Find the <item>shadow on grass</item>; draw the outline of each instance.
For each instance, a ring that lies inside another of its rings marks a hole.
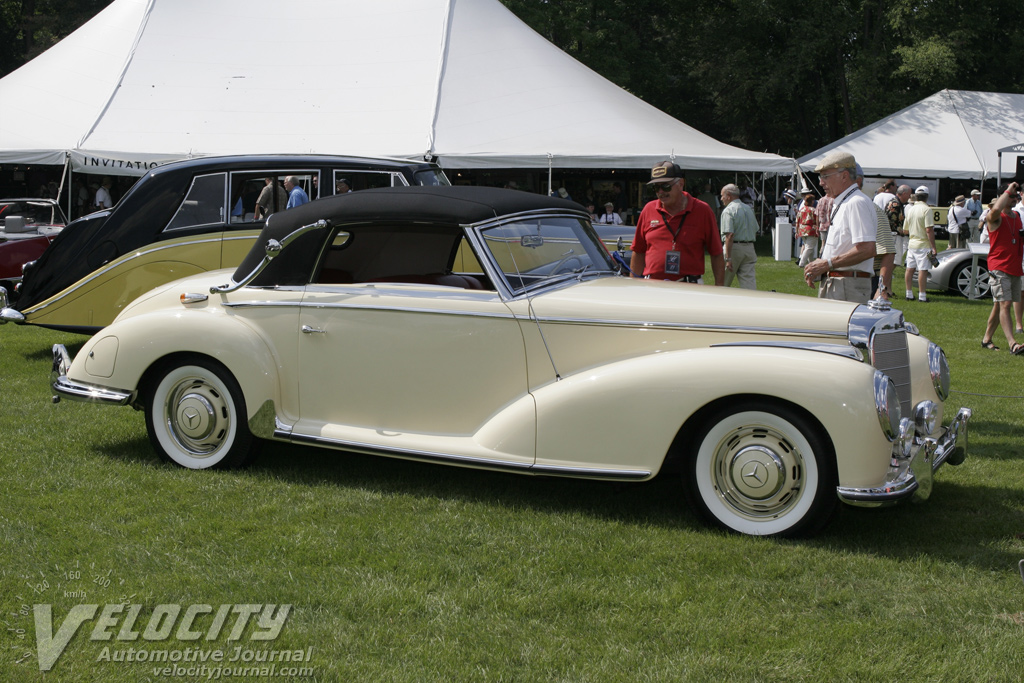
[[[649,482],[627,484],[552,477],[529,476],[414,462],[406,460],[270,442],[252,465],[234,474],[255,479],[270,478],[298,485],[370,490],[384,494],[457,500],[553,514],[581,515],[639,525],[706,533],[712,536],[722,532],[703,525],[686,504],[676,475],[664,474]],[[947,479],[939,471],[931,499],[923,503],[905,502],[891,508],[865,509],[842,505],[829,526],[815,539],[777,541],[781,544],[794,544],[907,560],[922,557],[1000,572],[1017,563],[1019,553],[1006,549],[1024,535],[1024,516],[1016,502],[1020,491],[1000,487],[964,485]],[[152,465],[159,463],[145,439],[135,439],[121,447],[103,449],[107,455]]]
[[[483,502],[515,508],[528,506],[531,510],[554,513],[579,513],[601,518],[611,518],[630,523],[649,523],[676,528],[698,528],[700,524],[684,505],[681,491],[674,477],[660,477],[648,482],[627,484],[556,477],[514,474],[435,464],[349,452],[277,443],[267,443],[260,456],[247,471],[256,476],[267,474],[281,480],[316,486],[325,485],[352,488],[365,488],[388,493],[429,498],[455,498],[468,502]]]
[[[52,359],[52,345],[48,346],[40,347],[34,349],[23,354],[26,361],[41,361],[46,360],[48,361]],[[65,340],[64,343],[67,350],[72,358],[76,357],[80,350],[89,339],[82,337],[80,341],[69,343]],[[53,343],[62,343],[58,340]]]

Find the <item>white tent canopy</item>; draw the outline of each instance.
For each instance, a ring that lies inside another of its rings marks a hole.
[[[565,167],[644,168],[671,157],[685,169],[795,173],[795,160],[772,154],[753,152],[720,143],[634,97],[565,54],[522,23],[497,0],[392,0],[388,2],[227,0],[115,0],[106,9],[56,46],[0,81],[0,162],[63,164],[68,157],[76,171],[140,176],[150,166],[191,156],[258,153],[325,153],[422,159],[427,154],[448,168]]]
[[[839,149],[853,154],[867,175],[914,177],[981,179],[1000,175],[999,149],[1024,140],[1024,94],[1013,94],[949,90],[944,90],[799,159],[800,167],[811,171],[828,152]],[[1001,174],[1004,178],[1015,173],[1016,157],[1003,155]]]

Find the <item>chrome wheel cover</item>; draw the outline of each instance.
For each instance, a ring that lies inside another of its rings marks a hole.
[[[178,446],[192,457],[203,458],[214,454],[225,442],[230,430],[231,406],[226,396],[201,376],[180,379],[168,392],[164,407],[165,423],[168,433]]]
[[[736,514],[749,520],[760,521],[776,518],[790,511],[799,501],[806,487],[804,476],[804,456],[785,434],[768,425],[745,425],[733,428],[718,441],[710,457],[711,481],[718,499]]]

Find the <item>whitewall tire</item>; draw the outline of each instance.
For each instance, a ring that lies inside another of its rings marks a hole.
[[[817,427],[797,412],[784,407],[754,402],[746,402],[715,414],[707,423],[708,427],[695,439],[687,473],[688,496],[699,513],[714,524],[745,534],[793,536],[811,533],[823,527],[837,507],[835,464],[833,452]]]
[[[147,428],[151,444],[161,457],[189,469],[239,466],[252,455],[256,442],[247,425],[244,397],[238,384],[228,371],[212,360],[200,357],[189,357],[163,366],[156,372],[145,402]]]

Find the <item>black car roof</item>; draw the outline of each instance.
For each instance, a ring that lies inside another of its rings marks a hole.
[[[261,236],[279,239],[298,227],[323,219],[336,223],[413,221],[459,225],[473,224],[501,216],[536,210],[584,211],[583,207],[572,201],[514,190],[469,186],[414,186],[371,189],[323,198],[294,209],[274,215]]]
[[[425,226],[449,225],[455,231],[459,226],[473,224],[503,216],[533,211],[567,211],[586,215],[583,207],[573,201],[515,190],[469,186],[415,186],[370,189],[323,198],[271,216],[253,247],[232,276],[236,282],[247,276],[263,259],[268,239],[281,240],[296,229],[323,219],[334,225],[359,224],[365,225],[405,223],[414,231],[416,223]]]

